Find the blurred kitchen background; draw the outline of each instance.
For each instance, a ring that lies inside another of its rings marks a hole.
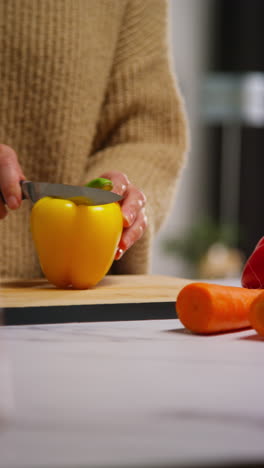
[[[169,12],[170,30],[169,37],[174,70],[186,103],[192,142],[187,164],[180,181],[172,213],[155,241],[152,273],[196,278],[239,277],[245,260],[249,256],[260,237],[264,236],[263,188],[264,164],[263,148],[264,144],[264,32],[263,24],[264,10],[264,0],[171,0]]]

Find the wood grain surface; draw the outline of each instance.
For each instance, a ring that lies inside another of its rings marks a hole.
[[[120,275],[112,276],[108,275],[95,288],[87,290],[57,289],[45,279],[22,281],[12,279],[0,281],[0,308],[55,306],[72,305],[138,303],[174,302],[181,288],[192,281],[190,280],[168,276],[156,275]]]

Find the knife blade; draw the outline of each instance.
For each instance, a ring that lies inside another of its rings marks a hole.
[[[29,199],[34,203],[40,199],[47,196],[64,199],[68,199],[79,204],[97,205],[101,205],[116,202],[121,200],[123,197],[113,192],[91,187],[85,187],[60,184],[55,184],[44,182],[21,181],[20,183],[22,192],[22,199]],[[0,193],[0,198],[5,202],[3,195]]]

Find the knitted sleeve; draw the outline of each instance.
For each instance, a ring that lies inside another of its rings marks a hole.
[[[122,259],[116,262],[113,267],[114,272],[121,274],[142,274],[150,271],[151,245],[153,237],[168,215],[175,194],[176,182],[184,162],[187,148],[187,136],[185,112],[181,97],[172,73],[168,57],[167,36],[167,3],[163,0],[130,0],[127,5],[118,41],[105,99],[97,126],[97,132],[92,153],[88,163],[88,172],[89,178],[97,177],[104,172],[110,170],[117,170],[126,174],[131,182],[141,189],[147,197],[146,210],[149,226],[142,239],[126,252]]]

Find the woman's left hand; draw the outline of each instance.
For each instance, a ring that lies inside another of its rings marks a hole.
[[[115,260],[119,260],[128,249],[137,241],[141,238],[147,227],[147,219],[145,211],[146,198],[143,192],[133,185],[130,182],[125,174],[117,171],[110,171],[99,176],[104,178],[109,179],[113,182],[113,187],[112,191],[124,197],[120,203],[122,211],[124,227],[122,236],[115,256]]]

